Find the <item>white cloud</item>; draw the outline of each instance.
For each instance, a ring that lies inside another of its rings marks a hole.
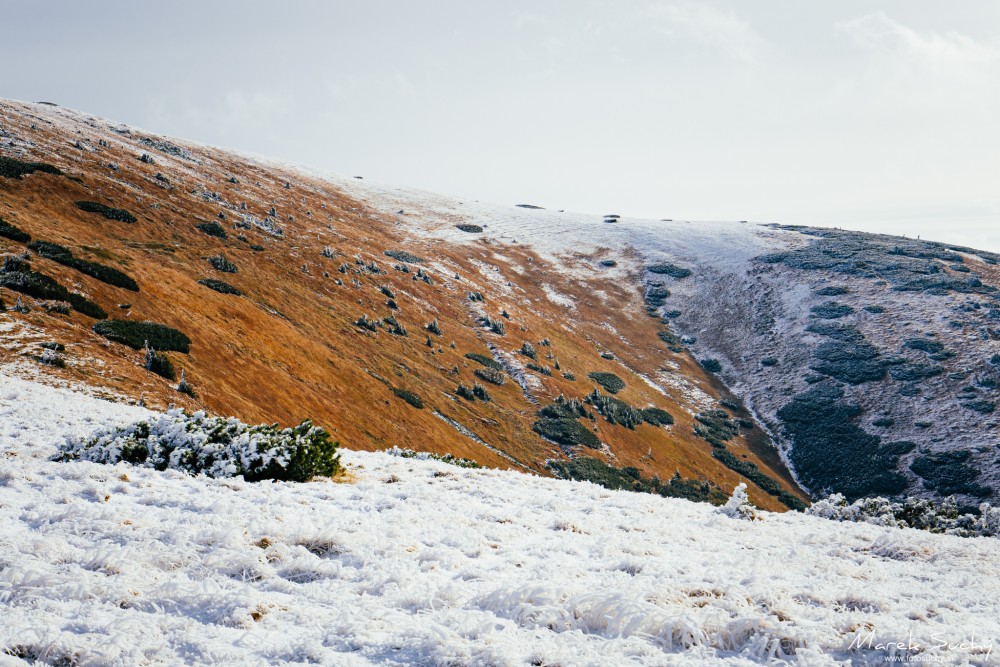
[[[697,41],[709,46],[719,48],[728,55],[742,61],[757,61],[767,47],[767,41],[756,32],[748,22],[732,11],[719,9],[708,4],[694,2],[690,0],[679,0],[670,2],[659,2],[648,5],[646,14],[656,22],[656,27],[662,32],[669,34],[685,33]]]
[[[981,42],[967,35],[952,31],[943,33],[918,31],[894,20],[882,12],[877,12],[849,21],[842,22],[836,25],[840,30],[849,35],[860,45],[882,56],[890,58],[902,64],[944,75],[974,75],[1000,66],[1000,46]]]

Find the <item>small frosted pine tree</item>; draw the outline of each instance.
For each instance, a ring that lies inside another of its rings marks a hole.
[[[718,509],[721,513],[731,518],[751,521],[758,518],[756,509],[751,503],[747,491],[747,485],[741,482],[734,490],[732,495],[725,505]]]

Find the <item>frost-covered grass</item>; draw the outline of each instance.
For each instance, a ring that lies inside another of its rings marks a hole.
[[[307,662],[329,665],[488,665],[771,664],[884,664],[886,641],[912,642],[947,663],[988,664],[988,638],[1000,635],[1000,583],[994,575],[1000,541],[823,520],[798,514],[761,514],[757,522],[732,519],[705,505],[502,471],[465,470],[444,463],[359,452],[343,452],[353,484],[259,482],[201,477],[125,465],[49,461],[64,438],[154,417],[147,411],[0,376],[0,645],[50,664],[194,664],[247,665]],[[975,648],[931,648],[945,641],[975,643]]]

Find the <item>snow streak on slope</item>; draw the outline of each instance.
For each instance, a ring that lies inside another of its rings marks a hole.
[[[469,471],[438,463],[356,452],[343,453],[356,482],[293,484],[212,480],[130,467],[48,462],[62,436],[145,415],[143,411],[3,376],[0,380],[0,454],[0,646],[27,658],[84,665],[205,663],[233,665],[309,662],[331,665],[500,665],[755,664],[783,660],[790,664],[884,664],[885,642],[908,642],[945,663],[990,664],[990,638],[1000,636],[1000,585],[993,573],[1000,542],[990,539],[965,539],[858,524],[844,525],[789,512],[752,523],[726,518],[709,506],[500,471]],[[943,642],[966,642],[963,648],[931,648]]]

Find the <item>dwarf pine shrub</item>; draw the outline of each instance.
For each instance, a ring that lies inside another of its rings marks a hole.
[[[588,378],[592,380],[598,384],[608,392],[612,394],[616,394],[620,391],[625,388],[625,384],[623,380],[615,374],[608,372],[592,372],[588,374]]]
[[[473,395],[480,400],[484,402],[490,402],[490,397],[485,387],[478,383],[474,383],[472,390]]]
[[[505,382],[505,376],[503,372],[495,368],[487,366],[487,367],[475,369],[474,374],[478,377],[486,381],[496,385],[503,385]]]
[[[133,291],[139,291],[139,287],[135,280],[121,271],[95,262],[88,261],[75,257],[69,249],[55,243],[37,240],[28,244],[27,248],[40,256],[77,270],[96,279],[111,285]]]
[[[241,475],[250,482],[268,479],[303,482],[317,476],[329,477],[337,473],[340,466],[336,451],[340,443],[330,441],[328,433],[307,420],[292,428],[279,429],[276,424],[250,426],[234,418],[211,417],[201,411],[191,414],[179,409],[173,409],[160,416],[126,426],[102,430],[86,438],[70,437],[62,446],[56,461],[79,460],[111,464],[121,461],[158,470],[175,469],[194,475],[204,474],[210,477],[232,477]]]
[[[207,260],[212,267],[219,271],[227,273],[238,273],[238,267],[232,262],[222,255],[216,255],[208,258]]]
[[[520,350],[520,353],[525,356],[534,360],[537,360],[536,351],[533,345],[528,342],[524,342]]]
[[[464,232],[471,233],[480,233],[484,231],[484,229],[481,225],[464,223],[456,225],[456,228]]]
[[[145,349],[144,368],[169,380],[174,380],[176,377],[172,363],[166,355],[158,352],[151,347],[147,341]]]
[[[397,260],[397,261],[409,263],[423,263],[423,259],[405,251],[399,250],[388,250],[384,252],[385,255]]]
[[[475,400],[475,396],[472,390],[464,385],[460,383],[456,390],[456,394],[461,397],[465,399],[470,401]]]
[[[63,172],[54,166],[40,162],[26,162],[4,156],[0,156],[0,177],[11,178],[20,180],[22,176],[31,174],[37,171],[62,176]]]
[[[221,280],[210,278],[198,280],[198,283],[222,294],[242,296],[242,292],[237,288]]]
[[[426,330],[435,335],[440,336],[442,335],[442,331],[439,323],[437,319],[436,319],[429,323],[425,326]]]
[[[1,218],[0,219],[0,237],[6,238],[15,241],[15,242],[26,243],[32,239],[30,235],[14,225],[8,223]]]
[[[394,395],[403,400],[414,408],[421,409],[424,407],[424,403],[420,397],[414,393],[400,388],[393,388],[392,391]]]
[[[123,320],[111,319],[98,322],[94,325],[94,331],[108,339],[122,343],[136,350],[143,349],[148,344],[158,350],[188,353],[190,349],[191,340],[179,330],[162,324],[151,322],[138,322],[130,320]]]
[[[485,316],[481,321],[485,327],[489,329],[494,333],[498,335],[506,335],[506,328],[504,322],[499,320],[496,320],[489,316]]]
[[[110,220],[118,221],[132,224],[136,222],[137,218],[129,212],[122,209],[113,208],[97,202],[85,201],[76,201],[76,207],[85,212],[96,213]]]
[[[218,223],[213,221],[211,222],[204,222],[196,225],[197,229],[210,236],[225,240],[228,236],[227,231]]]

